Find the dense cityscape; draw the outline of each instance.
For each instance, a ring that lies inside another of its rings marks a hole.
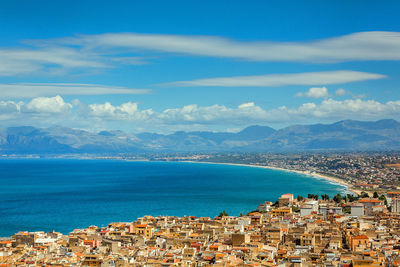
[[[332,200],[326,195],[319,196],[310,194],[306,198],[289,194],[282,195],[276,203],[269,202],[261,203],[256,210],[238,217],[230,216],[223,210],[216,218],[187,216],[183,217],[163,216],[145,216],[133,222],[110,223],[107,227],[90,226],[85,229],[77,229],[66,235],[55,232],[19,232],[11,237],[0,239],[0,266],[391,266],[400,266],[400,203],[399,192],[390,192],[380,196],[376,194],[372,197],[350,195],[346,196],[336,195]]]

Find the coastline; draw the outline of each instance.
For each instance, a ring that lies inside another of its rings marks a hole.
[[[317,178],[326,180],[346,187],[348,191],[353,193],[357,195],[361,195],[361,190],[355,189],[349,184],[339,178],[327,175],[314,172],[313,173],[309,173],[304,171],[288,169],[277,167],[270,166],[256,165],[249,164],[231,163],[210,162],[190,161],[179,161],[177,162],[199,163],[209,164],[228,165],[235,166],[254,167],[268,169],[283,171],[301,174],[309,177],[310,178]]]
[[[210,164],[227,165],[249,167],[254,167],[268,169],[276,170],[295,173],[301,174],[309,178],[314,178],[327,180],[327,181],[344,186],[350,192],[357,195],[361,195],[362,190],[356,189],[350,184],[347,183],[342,179],[332,176],[315,172],[311,173],[309,172],[291,169],[287,169],[278,167],[261,165],[248,164],[234,163],[212,162],[201,161],[185,160],[176,160],[171,161],[167,161],[168,162],[199,163]],[[100,158],[102,160],[115,160],[120,161],[143,162],[148,162],[152,160],[141,159],[136,160],[117,158],[119,159],[111,158]],[[69,159],[90,160],[98,160],[99,158],[82,157],[83,158],[60,158],[63,159]],[[29,157],[27,158],[11,158],[14,159],[41,159],[34,157]],[[165,162],[165,161],[155,160],[155,162]],[[0,158],[0,159],[8,159],[6,158]]]

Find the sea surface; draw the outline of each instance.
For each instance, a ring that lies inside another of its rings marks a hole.
[[[76,228],[83,228],[91,225],[106,226],[109,222],[132,221],[144,215],[171,215],[180,216],[189,215],[214,217],[224,210],[230,215],[237,215],[253,210],[264,201],[276,201],[282,193],[292,193],[305,196],[309,193],[327,194],[332,196],[340,192],[346,192],[346,187],[320,179],[290,172],[251,167],[213,164],[168,162],[135,162],[111,160],[24,159],[0,160],[0,236],[9,236],[19,231],[58,231],[66,234]]]

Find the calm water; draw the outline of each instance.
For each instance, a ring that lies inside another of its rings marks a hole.
[[[280,194],[294,192],[304,195],[311,193],[326,193],[332,195],[347,190],[343,186],[293,173],[250,167],[209,164],[158,162],[138,162],[91,160],[61,160],[25,159],[23,160],[0,160],[0,236],[9,236],[20,230],[34,231],[39,230],[49,231],[54,230],[67,233],[75,228],[97,225],[102,226],[114,221],[132,221],[143,215],[174,215],[215,216],[224,209],[231,215],[236,215],[253,210],[264,200],[276,201]]]

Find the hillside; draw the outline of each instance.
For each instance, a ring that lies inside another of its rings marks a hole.
[[[142,133],[134,135],[125,133],[121,131],[103,131],[96,133],[62,127],[38,128],[28,126],[14,127],[0,129],[0,149],[3,154],[44,154],[48,153],[55,154],[78,153],[126,153],[149,152],[221,152],[225,151],[260,152],[321,151],[337,150],[362,151],[400,150],[400,123],[394,120],[383,120],[372,122],[347,120],[329,124],[295,125],[276,130],[267,126],[250,126],[237,133],[221,132],[185,132],[181,131],[170,134]]]

